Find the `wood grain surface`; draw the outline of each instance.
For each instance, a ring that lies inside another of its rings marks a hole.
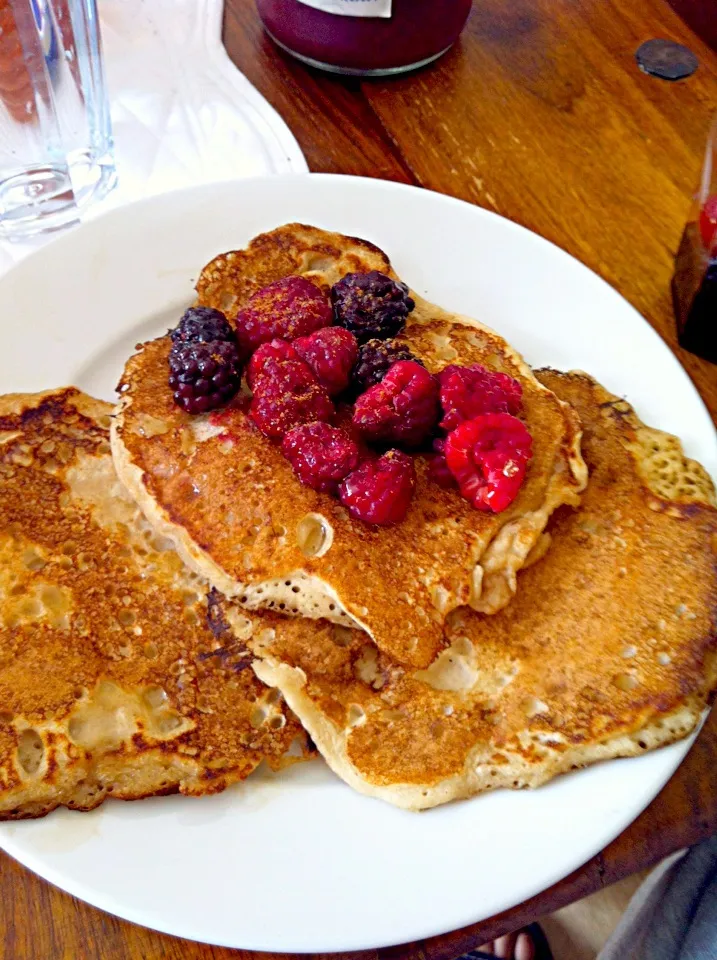
[[[696,184],[711,114],[717,109],[717,57],[663,0],[477,0],[461,43],[433,68],[400,79],[363,82],[333,78],[305,68],[277,50],[262,33],[252,0],[226,0],[225,43],[235,63],[284,116],[299,140],[312,170],[378,177],[412,183],[468,200],[516,220],[568,250],[611,283],[643,314],[678,355],[717,422],[717,368],[677,348],[669,291],[672,262]],[[717,718],[711,717],[690,754],[662,793],[625,833],[579,871],[527,903],[473,927],[421,943],[353,956],[445,960],[661,859],[665,855],[717,832]],[[0,856],[0,921],[3,931],[1,957],[11,960],[153,960],[241,958],[242,952],[191,944],[124,923],[87,906],[45,884],[4,856]],[[666,36],[691,46],[701,62],[696,75],[674,85],[640,73],[633,53],[642,40]]]

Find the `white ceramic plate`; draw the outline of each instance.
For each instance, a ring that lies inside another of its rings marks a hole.
[[[43,821],[1,825],[0,845],[23,864],[70,893],[122,917],[178,936],[255,950],[306,952],[350,950],[395,944],[455,929],[513,906],[569,874],[619,834],[660,790],[689,749],[689,741],[638,758],[601,764],[531,792],[503,791],[422,814],[407,813],[354,793],[317,761],[278,775],[261,774],[213,799],[167,798],[131,803],[110,801],[92,814],[57,812]],[[646,322],[610,287],[570,256],[524,229],[482,209],[418,189],[373,180],[307,175],[200,187],[121,208],[51,243],[0,280],[1,389],[29,391],[72,383],[109,400],[125,360],[137,341],[166,331],[192,299],[193,281],[202,265],[220,251],[240,247],[259,232],[294,219],[370,239],[388,252],[399,274],[428,299],[492,325],[537,365],[587,369],[612,391],[628,397],[645,421],[681,435],[688,451],[717,475],[717,446],[710,418],[681,366]]]

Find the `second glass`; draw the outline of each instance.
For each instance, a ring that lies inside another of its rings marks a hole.
[[[106,194],[116,183],[109,109],[102,62],[99,25],[95,0],[0,0],[0,235],[12,238],[24,237],[74,221],[89,202]]]

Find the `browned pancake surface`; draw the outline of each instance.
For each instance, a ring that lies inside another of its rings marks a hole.
[[[169,543],[158,538],[126,495],[115,474],[109,448],[109,406],[70,389],[50,394],[0,397],[0,818],[42,815],[58,805],[90,810],[110,794],[127,799],[179,791],[191,794],[213,793],[248,775],[264,759],[278,765],[301,728],[275,691],[269,691],[253,674],[250,655],[244,643],[248,622],[235,621],[234,632],[221,618],[216,600],[208,602],[206,584],[185,569]]]
[[[253,608],[264,607],[363,624],[383,651],[405,663],[426,667],[443,645],[443,623],[450,610],[465,603],[490,613],[508,603],[515,589],[515,578],[553,510],[563,502],[576,503],[585,478],[579,451],[579,425],[573,411],[537,382],[519,356],[493,331],[449,314],[419,299],[402,338],[433,372],[452,362],[481,362],[517,377],[524,387],[524,418],[534,438],[534,453],[525,484],[513,505],[499,516],[476,511],[454,491],[445,491],[426,478],[426,458],[417,457],[418,488],[406,520],[393,529],[375,528],[350,518],[337,500],[301,485],[278,449],[255,430],[244,409],[229,410],[215,429],[216,418],[189,418],[174,405],[167,382],[168,337],[149,342],[127,363],[121,384],[123,399],[112,442],[119,474],[154,526],[176,539],[184,558],[225,592]],[[200,301],[234,313],[256,288],[289,273],[306,273],[327,286],[350,270],[391,269],[386,257],[368,243],[291,224],[254,240],[246,251],[222,255],[203,270],[197,287]],[[305,539],[306,526],[318,521],[319,539]],[[314,556],[322,536],[324,549]]]
[[[520,573],[520,588],[510,606],[491,617],[458,610],[449,617],[446,649],[426,671],[410,671],[378,650],[366,636],[324,622],[313,631],[300,622],[283,622],[269,642],[259,642],[259,676],[281,687],[332,767],[357,789],[411,808],[430,806],[494,787],[536,785],[568,769],[604,758],[633,755],[691,732],[717,683],[717,520],[712,483],[700,466],[684,457],[677,439],[642,426],[629,407],[585,376],[542,371],[538,376],[552,391],[575,406],[584,424],[583,451],[591,475],[579,509],[561,509],[550,522],[551,546],[543,560]]]

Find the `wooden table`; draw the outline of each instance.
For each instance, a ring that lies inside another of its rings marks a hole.
[[[717,109],[717,58],[685,25],[665,0],[478,0],[460,45],[432,69],[393,81],[345,81],[312,72],[277,51],[260,31],[252,0],[226,0],[225,37],[228,51],[241,70],[281,112],[297,136],[312,170],[378,177],[412,183],[463,198],[515,219],[565,248],[609,281],[649,320],[678,355],[717,420],[717,368],[677,348],[668,290],[672,262],[696,182],[711,113]],[[671,852],[717,832],[717,718],[714,714],[677,774],[644,814],[615,842],[576,873],[529,902],[471,928],[419,944],[380,951],[382,957],[445,960],[658,861]],[[44,884],[4,856],[0,860],[0,918],[4,932],[2,959],[13,960],[175,960],[241,957],[241,952],[190,944],[116,920]],[[634,51],[643,39],[668,37],[686,43],[700,57],[700,70],[690,79],[673,85],[641,74],[635,66]]]

